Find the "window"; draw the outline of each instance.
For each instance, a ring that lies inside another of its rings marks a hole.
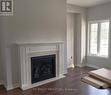
[[[108,57],[108,50],[109,36],[109,21],[100,21],[96,22],[93,22],[89,23],[89,54],[92,55],[99,56]]]
[[[97,37],[98,25],[96,22],[95,24],[91,24],[91,29],[90,42],[90,53],[93,54],[97,54]]]

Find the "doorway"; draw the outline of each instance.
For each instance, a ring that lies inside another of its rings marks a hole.
[[[78,50],[81,50],[77,48],[80,48],[80,39],[79,41],[80,37],[80,34],[79,34],[81,30],[80,31],[81,27],[81,15],[78,13],[67,13],[67,68],[75,68],[73,67],[77,66],[77,61],[81,59],[77,59],[80,57],[77,57],[80,51]]]

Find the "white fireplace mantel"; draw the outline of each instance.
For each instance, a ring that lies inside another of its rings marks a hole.
[[[64,43],[62,42],[50,42],[52,43],[46,42],[48,43],[19,43],[17,44],[19,49],[18,53],[19,53],[20,69],[20,86],[22,90],[24,90],[34,87],[45,84],[46,83],[51,82],[64,77],[63,73],[64,75]],[[31,81],[31,63],[30,58],[34,56],[47,55],[49,54],[56,54],[56,77],[54,78],[49,79],[42,81],[32,84]]]

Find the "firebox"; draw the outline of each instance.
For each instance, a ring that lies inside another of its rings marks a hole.
[[[56,77],[56,54],[51,54],[53,55],[47,55],[41,56],[31,57],[31,80],[32,84],[37,82],[52,78]]]

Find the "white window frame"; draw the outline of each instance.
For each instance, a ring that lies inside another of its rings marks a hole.
[[[87,40],[88,38],[87,43],[87,48],[88,46],[87,51],[88,54],[86,55],[91,56],[101,57],[108,58],[109,56],[109,52],[110,38],[110,27],[111,25],[110,20],[97,20],[93,21],[88,21],[88,35]],[[108,37],[109,35],[108,40],[108,56],[102,56],[98,54],[98,53],[100,49],[100,35],[99,37],[100,33],[100,23],[102,23],[103,22],[109,22],[109,32]],[[98,24],[98,28],[97,32],[98,30],[97,34],[98,38],[97,36],[97,54],[91,54],[90,52],[90,48],[91,36],[90,38],[91,34],[91,24],[95,24],[96,23]]]

